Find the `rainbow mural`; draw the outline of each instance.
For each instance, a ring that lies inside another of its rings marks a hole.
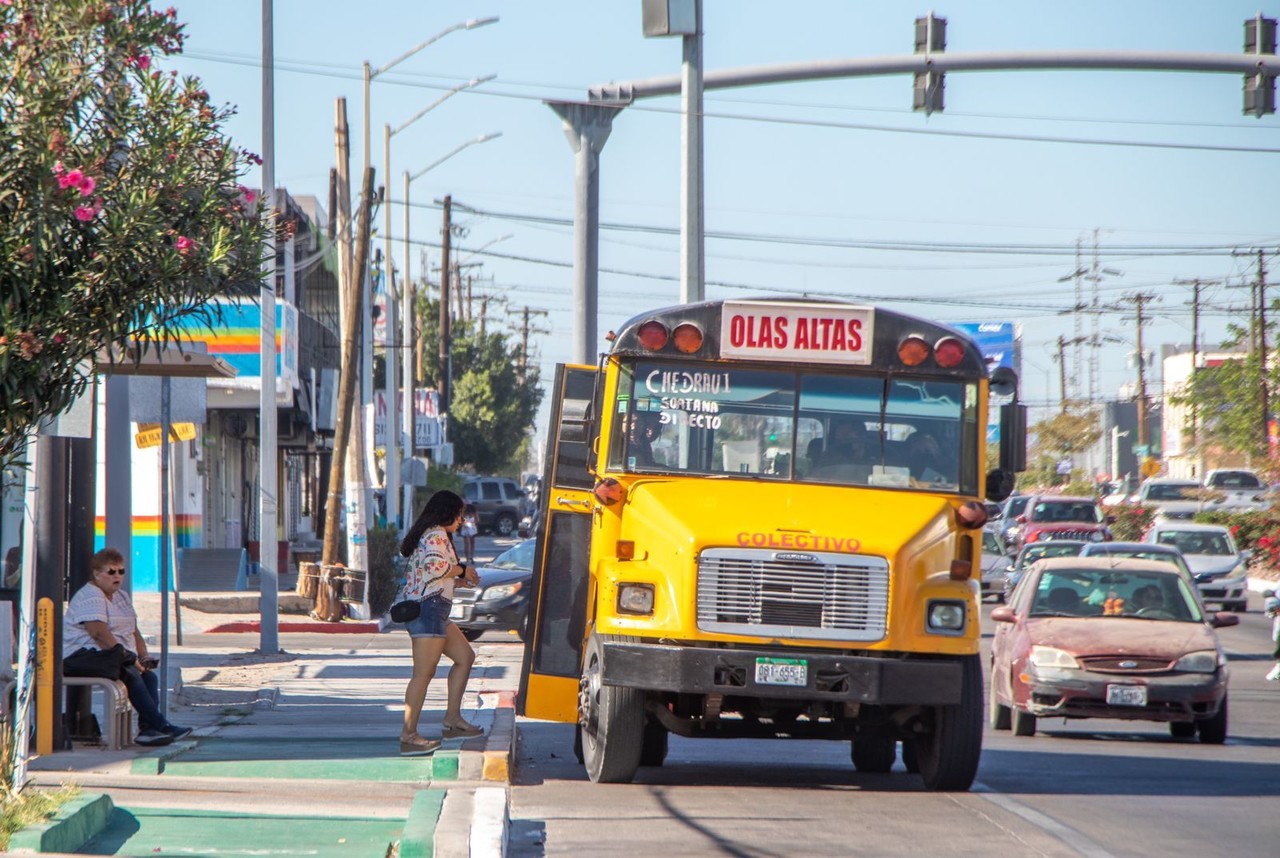
[[[133,515],[132,520],[132,545],[130,551],[121,551],[129,557],[129,573],[131,589],[135,592],[159,592],[160,517],[156,515]],[[170,533],[175,548],[200,547],[202,542],[203,518],[200,514],[177,514]],[[105,516],[100,515],[95,518],[95,551],[105,547]]]
[[[184,330],[183,339],[188,342],[204,344],[209,354],[221,357],[238,371],[237,379],[261,377],[260,344],[261,316],[259,306],[245,301],[218,301],[222,316],[211,328],[193,320]],[[277,376],[296,387],[298,383],[298,311],[293,305],[277,300],[276,316]]]

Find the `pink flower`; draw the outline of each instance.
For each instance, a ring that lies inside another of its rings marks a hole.
[[[253,204],[257,198],[257,193],[253,190],[240,184],[239,189],[243,196],[244,202],[247,204]]]
[[[13,5],[12,4],[13,0],[0,0],[0,5],[9,6]]]
[[[98,212],[95,208],[86,206],[78,206],[75,210],[74,214],[77,220],[84,222],[92,220]]]
[[[180,254],[187,254],[194,247],[194,242],[190,239],[184,236],[179,236],[175,242],[175,247]]]
[[[127,60],[128,63],[142,70],[148,69],[151,63],[151,58],[146,55],[128,57]]]
[[[62,162],[60,161],[56,161],[54,166],[53,171],[55,175],[60,175],[65,172],[65,168]]]
[[[96,181],[91,177],[85,176],[79,185],[81,195],[86,197],[93,193],[96,186]]]

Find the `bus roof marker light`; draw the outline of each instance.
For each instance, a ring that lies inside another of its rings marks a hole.
[[[672,336],[676,347],[682,353],[691,354],[698,351],[703,346],[703,332],[697,325],[690,323],[682,323],[675,328]]]
[[[651,351],[658,351],[665,347],[669,339],[668,329],[660,322],[653,319],[640,325],[637,331],[637,339],[643,347]]]
[[[965,355],[965,346],[958,338],[948,336],[940,339],[934,346],[935,359],[939,366],[946,368],[952,368],[958,366],[962,361]]]
[[[929,344],[921,337],[917,335],[911,335],[902,340],[898,347],[898,355],[903,364],[910,367],[920,366],[928,357],[930,352]]]

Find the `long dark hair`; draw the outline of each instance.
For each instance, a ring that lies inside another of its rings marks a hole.
[[[414,522],[407,532],[400,546],[400,553],[407,558],[413,554],[423,533],[430,528],[450,524],[455,521],[465,505],[463,499],[455,493],[447,490],[439,490],[431,496]]]

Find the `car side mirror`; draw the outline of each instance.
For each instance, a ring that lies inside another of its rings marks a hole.
[[[1012,494],[1016,483],[1016,475],[1014,471],[1001,468],[997,468],[988,472],[986,478],[986,498],[991,501],[1002,502]]]
[[[990,611],[990,617],[992,621],[1006,623],[1016,623],[1016,615],[1013,609],[1008,606],[998,606]]]
[[[1220,628],[1238,625],[1240,620],[1236,614],[1227,612],[1216,612],[1210,620],[1210,625],[1215,628]]]

